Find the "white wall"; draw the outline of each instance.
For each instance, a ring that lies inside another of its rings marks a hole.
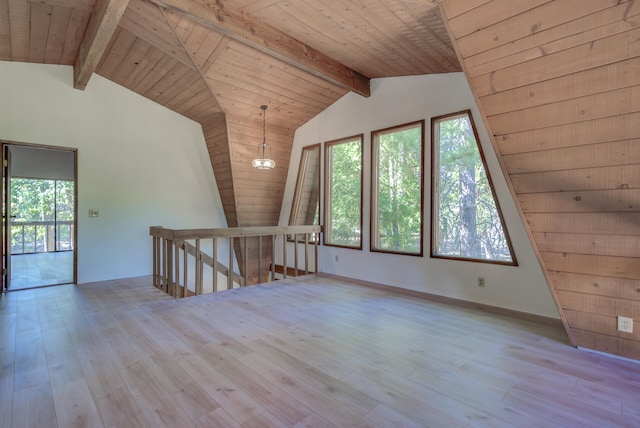
[[[151,274],[152,251],[148,228],[153,224],[171,228],[226,227],[226,221],[200,125],[97,75],[93,75],[85,91],[74,90],[72,82],[73,67],[0,62],[0,140],[78,148],[78,283]],[[88,209],[100,209],[99,218],[88,218]],[[229,255],[219,254],[222,260]]]
[[[302,147],[308,145],[364,133],[364,176],[363,251],[322,246],[319,261],[321,271],[455,298],[546,316],[558,318],[558,313],[518,214],[468,84],[462,72],[450,74],[379,79],[372,80],[370,97],[366,98],[350,93],[298,129],[295,136],[280,221],[281,226],[288,223],[300,156]],[[517,267],[429,258],[430,200],[430,173],[425,171],[424,258],[369,252],[370,188],[370,131],[419,120],[425,118],[425,169],[430,166],[430,118],[436,116],[460,111],[471,109],[519,264]],[[477,277],[485,277],[486,284],[484,288],[477,287]]]

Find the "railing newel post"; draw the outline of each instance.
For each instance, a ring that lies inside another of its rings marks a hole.
[[[283,279],[287,279],[287,247],[286,245],[287,241],[285,235],[282,235],[283,241]]]
[[[309,266],[308,247],[308,240],[310,236],[311,235],[307,233],[305,234],[304,235],[304,246],[305,266],[305,275],[309,275]]]
[[[294,236],[293,244],[294,254],[294,273],[295,277],[299,277],[298,268],[298,263],[299,265],[298,256],[298,234],[296,233],[292,236]]]
[[[258,238],[258,283],[262,283],[262,236],[261,234]]]
[[[271,253],[271,261],[272,259],[271,266],[271,281],[275,281],[275,262],[276,264],[275,257],[276,235],[271,235],[272,240]]]
[[[229,237],[229,264],[227,278],[227,290],[229,290],[233,289],[233,237]]]
[[[314,272],[317,273],[319,268],[318,267],[318,248],[320,237],[320,232],[314,236],[314,241],[313,239],[314,245]]]
[[[167,239],[167,282],[168,294],[175,295],[175,290],[174,271],[173,273],[174,265],[174,241]],[[171,288],[173,284],[173,289]]]
[[[153,248],[152,249],[152,255],[153,259],[152,266],[153,264],[152,273],[152,280],[153,286],[157,288],[157,245],[158,245],[156,236],[153,236],[152,239]]]
[[[182,296],[180,297],[188,297],[188,252],[187,248],[186,241],[182,241],[181,246],[183,250],[183,279]],[[197,271],[197,264],[195,268]]]
[[[247,236],[244,236],[243,241],[243,247],[244,245],[243,254],[243,265],[244,275],[241,275],[240,281],[241,281],[240,287],[241,286],[247,286],[248,284],[248,280],[247,282],[248,276],[248,243]]]
[[[174,298],[178,298],[179,296],[179,290],[178,292],[179,284],[180,273],[179,268],[179,255],[180,253],[179,240],[175,240],[174,243],[175,250],[174,257],[175,262],[174,285]]]
[[[200,238],[196,238],[196,255],[195,272],[195,276],[194,295],[198,295],[202,294],[202,278],[201,265],[202,257],[200,247]]]
[[[212,238],[212,243],[213,247],[212,252],[213,264],[212,262],[213,276],[213,292],[216,292],[218,289],[218,267],[217,254],[218,256],[217,247],[217,238],[213,237],[215,238]]]
[[[168,278],[168,259],[167,261],[168,256],[167,251],[168,253],[168,242],[166,238],[162,238],[162,287],[164,292],[168,294],[168,284],[167,286]]]

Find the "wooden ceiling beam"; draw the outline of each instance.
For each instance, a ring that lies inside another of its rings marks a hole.
[[[370,79],[354,70],[295,39],[271,26],[261,23],[244,14],[225,8],[223,3],[219,0],[210,3],[205,0],[150,0],[158,5],[165,8],[182,14],[232,39],[254,48],[308,73],[347,90],[352,91],[366,97],[370,96]]]
[[[111,38],[117,27],[127,7],[129,0],[97,0],[83,36],[74,65],[74,87],[81,90],[85,89],[89,80],[99,63]]]

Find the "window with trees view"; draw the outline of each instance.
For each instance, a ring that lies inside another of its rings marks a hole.
[[[14,218],[11,222],[11,254],[69,251],[74,248],[73,238],[74,210],[74,181],[21,178],[11,178],[11,212]]]
[[[423,159],[424,121],[412,123],[373,132],[371,140],[372,150],[371,228],[371,251],[390,252],[422,256],[423,252],[422,238],[423,200]]]
[[[470,111],[465,111],[432,119],[432,235],[431,256],[438,257],[509,264],[517,265],[498,204]]]
[[[363,135],[352,137],[325,143],[325,227],[323,244],[362,249],[362,159]]]

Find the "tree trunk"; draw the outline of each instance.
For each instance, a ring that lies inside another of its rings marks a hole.
[[[477,191],[475,177],[475,171],[472,165],[462,167],[460,174],[461,206],[461,211],[462,225],[460,235],[461,255],[468,257],[481,258],[481,248],[477,233],[477,227],[476,220],[477,208],[476,204],[477,196]]]

